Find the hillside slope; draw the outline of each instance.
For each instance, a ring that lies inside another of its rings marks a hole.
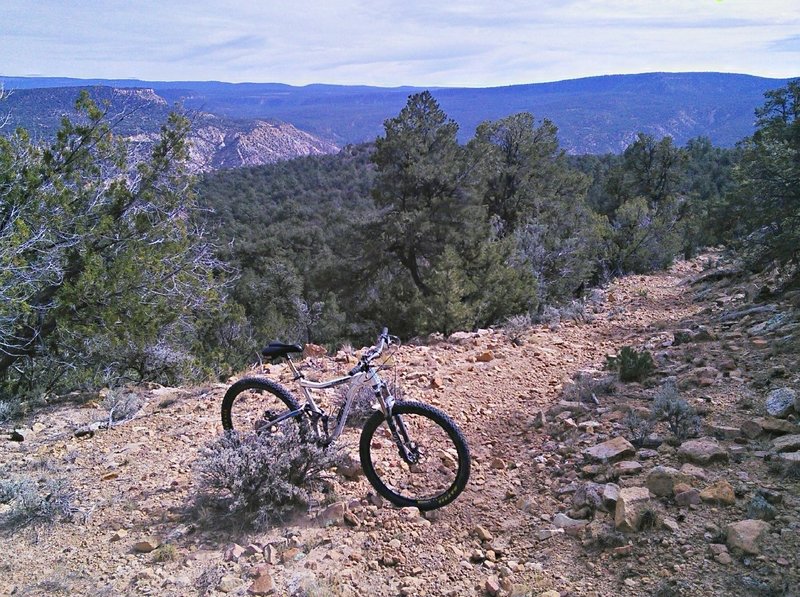
[[[87,87],[65,87],[17,90],[10,94],[1,107],[9,116],[7,132],[22,126],[35,137],[45,140],[52,138],[59,127],[63,117],[78,118],[73,105],[81,90],[85,89],[98,105],[106,109],[115,132],[129,139],[135,152],[140,154],[149,150],[158,137],[158,133],[170,112],[175,109],[175,103],[158,94],[151,88],[118,88],[103,86]],[[283,121],[256,119],[238,121],[197,109],[187,111],[192,123],[192,129],[188,139],[190,150],[190,168],[197,173],[218,169],[262,165],[301,156],[326,154],[336,152],[338,147]]]
[[[303,515],[296,523],[255,535],[215,528],[189,507],[196,484],[191,469],[204,445],[220,433],[219,410],[225,387],[137,389],[147,404],[131,422],[78,439],[73,432],[87,422],[107,418],[94,401],[54,403],[24,421],[21,442],[0,441],[0,468],[3,476],[61,477],[75,488],[74,505],[86,517],[17,533],[4,557],[0,595],[29,595],[60,591],[76,594],[242,595],[247,594],[372,596],[573,595],[795,595],[800,583],[800,475],[784,463],[800,458],[800,427],[791,406],[778,418],[767,416],[765,398],[778,388],[800,389],[800,293],[767,299],[774,280],[749,278],[734,269],[712,269],[716,255],[678,264],[669,272],[624,278],[593,294],[580,321],[565,320],[528,329],[519,346],[498,330],[456,334],[449,340],[401,347],[394,356],[405,397],[430,402],[450,413],[466,433],[474,457],[472,478],[465,492],[452,505],[422,517],[415,511],[393,509],[373,497],[366,481],[337,478],[332,499],[341,503],[318,518]],[[705,451],[690,442],[674,442],[664,422],[656,426],[647,448],[606,451],[604,461],[593,456],[607,439],[629,435],[626,412],[649,413],[654,397],[670,378],[701,417]],[[657,370],[645,383],[620,383],[601,370],[605,358],[625,345],[652,350]],[[615,515],[637,487],[644,488],[650,527],[626,533],[615,530]],[[315,375],[326,377],[348,366],[327,356],[306,363]],[[142,541],[172,545],[170,558],[133,549]],[[288,381],[285,366],[270,366],[267,374]],[[352,450],[358,437],[352,432],[345,440]]]

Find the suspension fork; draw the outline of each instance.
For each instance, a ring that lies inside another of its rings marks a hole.
[[[396,416],[390,413],[386,417],[387,424],[392,434],[400,455],[405,462],[410,465],[415,464],[419,462],[419,454],[416,445],[411,441],[406,427],[399,415]]]

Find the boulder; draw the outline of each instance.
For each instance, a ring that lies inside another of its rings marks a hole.
[[[669,496],[673,495],[673,491],[676,484],[683,483],[689,483],[690,479],[687,475],[671,467],[665,466],[655,466],[648,474],[645,481],[646,486],[655,496]]]
[[[636,532],[639,528],[643,511],[650,505],[650,492],[648,488],[644,487],[629,487],[620,489],[619,495],[616,503],[615,518],[615,528],[620,531],[625,532]]]
[[[633,445],[623,437],[619,436],[584,450],[583,453],[593,459],[601,461],[611,461],[634,455],[636,451]]]
[[[732,486],[726,480],[722,479],[705,488],[700,494],[701,501],[717,503],[724,505],[734,505],[736,501],[734,490]]]
[[[686,441],[678,448],[678,457],[683,460],[698,464],[707,464],[718,461],[725,462],[728,460],[728,453],[715,439],[706,437],[698,439]]]
[[[696,505],[701,503],[700,491],[695,488],[690,488],[675,494],[675,501],[678,506],[687,507],[691,505]]]
[[[738,549],[747,554],[751,554],[755,555],[760,553],[760,544],[763,537],[768,531],[770,527],[769,523],[762,520],[749,519],[738,522],[729,524],[726,527],[727,546],[732,549]]]
[[[794,410],[795,403],[798,397],[796,391],[788,387],[784,387],[773,390],[769,393],[765,402],[767,413],[772,416],[780,418],[784,418]]]
[[[771,417],[764,417],[755,420],[760,426],[763,431],[775,434],[793,434],[800,433],[800,426],[797,424],[788,420]]]
[[[794,434],[792,435],[786,435],[775,439],[772,443],[776,452],[792,452],[800,450],[800,434]]]

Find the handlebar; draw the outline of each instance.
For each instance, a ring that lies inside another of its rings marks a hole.
[[[347,375],[354,375],[360,371],[365,371],[371,362],[380,356],[386,347],[392,345],[399,345],[400,341],[399,337],[390,335],[387,327],[384,327],[376,340],[376,345],[365,351],[358,363]]]

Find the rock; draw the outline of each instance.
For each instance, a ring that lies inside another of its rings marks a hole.
[[[119,529],[113,533],[110,539],[112,541],[118,541],[128,537],[128,531],[124,529]]]
[[[353,458],[351,454],[346,453],[337,465],[337,472],[347,479],[352,480],[358,479],[363,473],[359,460]]]
[[[689,489],[675,494],[675,501],[678,506],[687,507],[691,505],[696,505],[701,503],[700,491],[694,487]]]
[[[149,536],[136,542],[133,546],[134,551],[138,553],[150,553],[156,549],[160,546],[160,542],[155,536]]]
[[[767,500],[763,495],[755,494],[748,505],[747,514],[748,518],[769,521],[774,520],[777,515],[777,509],[771,504]]]
[[[726,451],[715,439],[706,437],[695,440],[690,440],[683,443],[678,450],[678,457],[683,460],[698,464],[708,464],[714,462],[725,462],[729,459]]]
[[[645,486],[655,495],[660,497],[673,495],[675,484],[686,483],[690,480],[687,475],[671,467],[665,466],[655,466],[648,474],[645,480]]]
[[[543,541],[551,538],[557,535],[563,535],[565,532],[564,528],[556,528],[552,529],[540,529],[536,534],[538,540]]]
[[[620,488],[616,483],[608,483],[603,486],[602,498],[604,506],[607,510],[611,511],[615,510],[617,500],[618,500]]]
[[[248,593],[254,595],[269,595],[275,592],[276,588],[275,587],[274,581],[269,573],[262,569],[248,589]]]
[[[490,350],[482,352],[475,357],[476,362],[490,362],[495,358],[494,353]]]
[[[337,525],[342,526],[344,522],[344,514],[347,509],[346,502],[337,502],[327,507],[316,516],[317,523],[323,526],[328,526]]]
[[[492,597],[495,597],[500,594],[501,588],[500,583],[498,577],[493,575],[487,578],[485,582],[485,589],[486,593]]]
[[[732,486],[726,480],[722,479],[707,487],[699,494],[702,501],[722,504],[723,505],[734,505],[736,501],[734,490]]]
[[[792,452],[800,450],[800,434],[795,434],[793,435],[788,435],[777,438],[773,441],[773,448],[778,452]]]
[[[787,452],[779,454],[779,459],[785,462],[792,463],[800,463],[800,451],[795,452]]]
[[[242,584],[240,579],[234,576],[230,575],[224,575],[217,586],[217,588],[220,592],[227,593],[235,592]]]
[[[766,399],[765,405],[768,414],[775,417],[781,418],[785,418],[794,408],[795,403],[798,397],[797,392],[789,387],[784,387],[773,390],[769,393]]]
[[[476,525],[473,530],[473,534],[477,537],[482,541],[490,542],[493,540],[493,536],[490,531],[489,531],[484,527],[480,525]]]
[[[634,461],[621,461],[613,464],[613,471],[622,476],[629,476],[638,474],[642,471],[643,467],[641,463]]]
[[[615,528],[623,532],[636,532],[639,527],[643,510],[650,504],[650,490],[646,487],[627,487],[620,490],[618,499],[616,503],[615,516]]]
[[[224,552],[223,559],[226,561],[237,562],[238,560],[246,555],[246,548],[236,543],[233,543],[226,548]]]
[[[750,439],[754,439],[762,433],[762,427],[757,420],[745,420],[740,426],[740,431],[743,436]]]
[[[588,522],[587,520],[576,520],[562,513],[557,513],[553,519],[553,524],[558,528],[563,529],[566,531],[576,531],[587,526]]]
[[[800,432],[800,428],[797,424],[787,420],[770,417],[764,417],[755,420],[765,432],[777,434],[796,434]]]
[[[303,350],[303,358],[319,358],[323,357],[327,355],[327,351],[325,347],[319,345],[308,343],[310,344],[306,344]]]
[[[769,523],[762,520],[747,519],[739,522],[728,524],[726,527],[727,546],[732,549],[738,549],[745,553],[754,555],[760,553],[760,542],[762,538],[768,531],[770,527]]]
[[[619,436],[584,450],[583,453],[593,459],[601,461],[611,461],[634,455],[636,451],[633,445],[623,437]]]

